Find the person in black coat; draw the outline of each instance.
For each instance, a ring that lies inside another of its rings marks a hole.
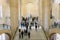
[[[37,32],[37,23],[35,21],[35,29]]]
[[[21,38],[21,29],[19,29],[19,38]]]
[[[27,35],[27,30],[24,30],[24,35]]]
[[[24,33],[25,32],[21,31],[21,36],[23,39],[23,35]]]
[[[25,22],[26,30],[28,30],[28,24],[29,26],[28,22]]]
[[[30,38],[30,30],[28,33],[28,38]]]
[[[31,31],[31,24],[29,28]]]

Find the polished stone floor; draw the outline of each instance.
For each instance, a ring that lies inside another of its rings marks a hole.
[[[24,38],[22,39],[23,38],[19,38],[19,32],[17,31],[16,35],[14,39],[14,40],[47,40],[45,35],[41,27],[37,29],[37,32],[34,27],[33,27],[31,31],[31,38],[29,39],[28,36],[24,36]]]

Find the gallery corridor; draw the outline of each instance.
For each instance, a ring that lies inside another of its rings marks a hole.
[[[60,0],[0,0],[0,40],[60,40]],[[35,28],[36,28],[39,27],[37,30],[37,32]],[[19,32],[20,29],[24,29],[20,31]],[[18,35],[21,35],[21,38],[19,38],[20,36]],[[29,29],[32,27],[32,30]],[[30,38],[28,36],[29,34]],[[18,28],[19,27],[21,28]]]

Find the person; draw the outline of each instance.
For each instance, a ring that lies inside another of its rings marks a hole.
[[[28,25],[29,25],[27,21],[25,22],[26,30],[28,30]]]
[[[54,26],[57,27],[58,23],[56,22],[54,22]]]
[[[19,38],[21,38],[21,29],[19,29]]]
[[[25,32],[27,36],[27,34],[28,30],[26,28]]]
[[[28,38],[30,38],[30,30],[28,30]]]
[[[23,31],[21,31],[21,36],[23,39]]]
[[[35,23],[35,29],[37,32],[37,23]]]
[[[31,24],[29,28],[31,31]]]
[[[24,34],[26,37],[27,33],[27,30],[24,29]]]

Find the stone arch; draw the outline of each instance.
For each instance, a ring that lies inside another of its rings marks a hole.
[[[57,33],[52,33],[51,35],[50,33],[49,40],[51,40],[51,37],[55,34]]]
[[[4,33],[9,36],[9,40],[11,40],[11,35],[8,33]]]
[[[1,34],[0,34],[2,37],[2,34],[5,34],[5,40],[11,40],[11,35],[8,33],[3,33]]]
[[[49,37],[50,40],[60,40],[60,33],[56,33],[58,32],[54,33],[51,33]]]

